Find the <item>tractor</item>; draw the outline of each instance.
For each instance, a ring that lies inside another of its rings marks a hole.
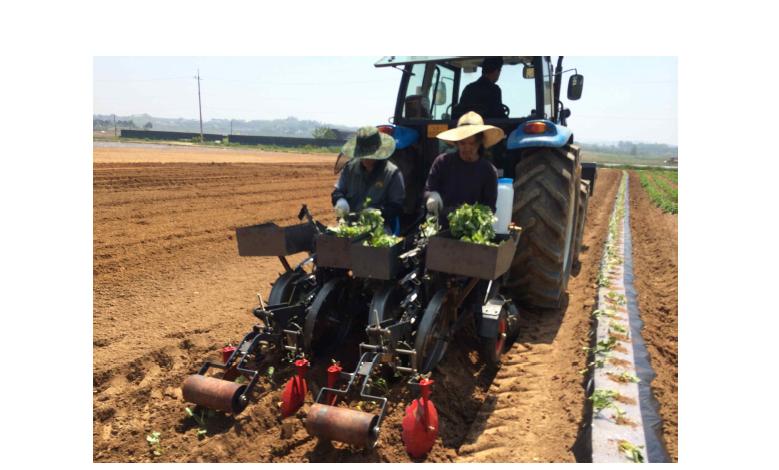
[[[594,188],[596,173],[595,164],[582,164],[579,147],[575,145],[573,133],[565,125],[571,113],[561,100],[562,78],[569,70],[563,70],[563,57],[557,58],[556,65],[549,56],[506,56],[498,85],[502,88],[504,117],[485,119],[485,123],[502,128],[508,137],[487,152],[501,177],[513,178],[514,194],[512,221],[524,229],[510,269],[508,288],[514,300],[524,308],[557,309],[564,305],[566,288],[571,273],[577,270],[588,200]],[[446,144],[435,138],[439,133],[456,126],[456,116],[466,112],[457,100],[466,84],[479,78],[476,72],[484,57],[451,57],[389,56],[377,61],[376,68],[396,68],[402,74],[391,124],[379,126],[380,130],[393,136],[397,144],[392,161],[402,170],[407,190],[402,222],[413,220],[423,204],[424,184],[433,160],[448,149]],[[575,72],[568,80],[567,99],[576,101],[582,94],[583,76]]]

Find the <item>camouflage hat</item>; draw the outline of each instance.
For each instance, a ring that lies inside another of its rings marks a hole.
[[[393,137],[380,132],[375,126],[367,126],[359,129],[353,137],[346,142],[341,151],[344,156],[350,159],[364,159],[383,160],[389,158],[393,153],[395,149],[395,141]]]

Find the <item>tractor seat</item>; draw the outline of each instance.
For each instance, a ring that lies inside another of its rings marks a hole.
[[[405,98],[404,107],[404,118],[429,119],[430,117],[430,105],[429,98],[424,95],[410,95]]]

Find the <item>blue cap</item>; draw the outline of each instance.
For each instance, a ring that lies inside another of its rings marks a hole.
[[[509,184],[513,185],[513,179],[511,178],[499,178],[498,180],[498,184]]]

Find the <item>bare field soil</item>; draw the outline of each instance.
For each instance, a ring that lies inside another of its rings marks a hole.
[[[638,297],[638,305],[644,325],[642,332],[651,359],[652,367],[657,375],[652,384],[653,393],[660,405],[660,412],[663,422],[663,437],[670,456],[674,461],[678,461],[678,218],[676,214],[664,213],[654,205],[639,181],[638,173],[630,171],[630,222],[632,234],[634,273],[634,283]]]
[[[280,390],[292,369],[278,367],[273,382],[263,378],[255,401],[237,418],[218,414],[207,419],[207,435],[197,437],[198,425],[185,414],[179,386],[205,359],[218,359],[221,346],[237,343],[256,321],[251,314],[259,290],[265,295],[282,268],[275,258],[239,258],[234,237],[235,227],[270,221],[290,225],[304,202],[320,220],[331,223],[330,191],[335,178],[332,172],[333,156],[277,154],[200,149],[94,148],[93,459],[98,462],[164,461],[169,462],[409,462],[400,437],[400,421],[412,397],[401,383],[390,388],[391,401],[378,446],[371,451],[321,443],[307,435],[302,423],[308,404],[297,415],[280,422],[277,409]],[[579,370],[585,367],[587,338],[595,294],[595,282],[620,171],[601,171],[589,210],[579,274],[569,283],[569,301],[566,311],[524,314],[522,334],[497,373],[486,370],[478,357],[474,340],[466,335],[458,338],[460,349],[451,348],[434,376],[433,397],[441,418],[439,438],[426,462],[484,461],[574,461],[572,448],[582,419],[585,397]],[[160,431],[161,456],[153,456],[145,436]]]

